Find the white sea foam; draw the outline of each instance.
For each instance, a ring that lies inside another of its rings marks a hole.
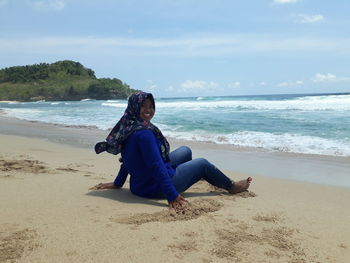
[[[163,101],[157,102],[157,108],[175,108],[197,110],[212,108],[224,108],[236,110],[302,110],[311,111],[334,110],[350,111],[350,95],[335,95],[333,96],[310,96],[297,99],[283,100],[235,100],[205,101],[201,100],[191,101],[177,101],[165,102]]]
[[[167,108],[176,109],[199,110],[207,109],[224,108],[234,110],[294,110],[315,111],[319,111],[328,110],[326,111],[337,110],[350,111],[350,95],[335,95],[331,96],[310,96],[287,100],[235,100],[222,98],[221,100],[207,100],[203,97],[199,97],[191,101],[157,101],[157,109],[161,108],[165,109]],[[115,101],[110,100],[101,104],[103,106],[120,108],[124,108],[127,106],[127,102]]]
[[[30,109],[21,108],[17,109],[3,109],[5,113],[9,115],[10,116],[22,119],[29,120],[34,120],[30,118],[30,117],[34,118],[42,113],[44,111],[37,109]]]
[[[295,134],[283,133],[285,134],[276,134],[261,132],[239,132],[231,134],[210,134],[202,131],[192,132],[180,132],[167,130],[163,132],[165,135],[173,138],[194,141],[198,141],[211,142],[219,144],[229,144],[242,147],[248,147],[261,148],[273,151],[282,152],[288,152],[308,154],[328,155],[339,156],[350,156],[350,141],[339,141],[326,139],[318,137],[307,136],[303,136]]]
[[[115,101],[117,102],[105,102],[100,105],[110,107],[121,108],[126,108],[127,104],[126,103],[122,103]]]

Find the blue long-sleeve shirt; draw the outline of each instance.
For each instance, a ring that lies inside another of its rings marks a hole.
[[[179,195],[174,186],[171,179],[175,173],[175,169],[170,164],[163,161],[160,151],[160,141],[155,136],[151,130],[141,130],[133,133],[127,140],[124,145],[121,153],[123,161],[118,174],[114,182],[115,186],[122,187],[129,173],[130,175],[130,191],[136,195],[149,198],[158,197],[161,192],[166,195],[168,201],[173,201]]]

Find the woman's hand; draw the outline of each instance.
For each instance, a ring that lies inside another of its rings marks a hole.
[[[178,195],[178,196],[175,200],[167,202],[169,203],[169,207],[175,210],[177,213],[183,211],[186,207],[188,203],[189,202],[182,197],[183,196]]]
[[[111,189],[116,189],[120,187],[115,186],[113,182],[109,183],[100,183],[88,189],[91,190],[96,190]]]

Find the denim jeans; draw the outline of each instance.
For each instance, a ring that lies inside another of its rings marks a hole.
[[[182,146],[171,152],[169,156],[172,165],[177,165],[175,174],[172,178],[172,181],[175,187],[178,192],[183,192],[189,188],[194,184],[200,180],[203,179],[214,186],[228,190],[233,186],[233,182],[210,162],[203,158],[197,158],[192,161],[192,152],[190,148],[185,146]]]

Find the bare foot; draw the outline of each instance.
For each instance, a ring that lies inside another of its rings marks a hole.
[[[252,178],[250,177],[246,178],[248,179],[237,181],[239,182],[235,182],[233,187],[229,190],[229,193],[232,194],[241,193],[239,192],[247,191],[252,181]]]

